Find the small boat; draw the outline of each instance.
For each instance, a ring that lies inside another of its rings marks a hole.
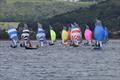
[[[25,49],[34,50],[35,49],[39,49],[36,47],[25,47]]]

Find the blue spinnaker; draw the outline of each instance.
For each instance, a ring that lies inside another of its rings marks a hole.
[[[10,39],[16,39],[17,37],[17,30],[15,28],[11,27],[12,28],[8,28],[7,32],[9,36]]]
[[[105,36],[104,29],[102,26],[98,25],[97,24],[94,30],[94,36],[95,40],[99,41],[103,41]]]

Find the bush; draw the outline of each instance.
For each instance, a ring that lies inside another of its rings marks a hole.
[[[0,31],[0,39],[8,39],[8,34],[7,34],[5,29],[1,30]]]

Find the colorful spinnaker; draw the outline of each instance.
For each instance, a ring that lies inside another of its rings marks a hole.
[[[19,45],[22,47],[32,47],[31,43],[30,42],[30,30],[28,28],[27,24],[24,24],[24,27],[21,35],[21,39],[24,41]]]
[[[94,36],[95,40],[99,41],[103,41],[105,36],[104,31],[104,29],[101,22],[99,21],[97,21],[95,27],[94,32]]]
[[[38,24],[38,30],[36,36],[37,39],[40,44],[40,46],[44,46],[45,40],[46,40],[45,35],[46,37],[45,32],[43,29],[41,24],[39,22]]]
[[[105,36],[105,34],[104,29],[100,20],[97,20],[95,25],[94,34],[94,39],[95,37],[97,47],[102,47],[102,41],[104,40]]]
[[[17,31],[12,25],[8,25],[7,34],[8,32],[9,37],[12,41],[13,45],[12,43],[11,47],[16,48],[17,46],[18,36],[17,35]]]
[[[51,41],[52,43],[50,44],[54,44],[54,43],[56,40],[56,33],[50,25],[50,33]]]
[[[86,28],[84,34],[85,40],[86,40],[88,45],[90,45],[92,40],[92,32],[89,28],[89,26],[86,26]]]
[[[64,25],[62,32],[61,39],[62,37],[62,44],[67,45],[68,35],[68,33],[65,26]]]
[[[75,25],[71,25],[72,29],[71,27],[71,40],[73,45],[77,47],[78,45],[79,47],[80,38],[80,34],[81,36],[80,31],[80,29],[79,28],[74,26]]]

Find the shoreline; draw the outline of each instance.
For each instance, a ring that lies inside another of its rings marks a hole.
[[[10,39],[7,39],[3,40],[5,39],[0,39],[0,41],[10,41]],[[120,38],[116,39],[110,39],[107,41],[112,40],[120,40]],[[38,41],[35,39],[31,39],[31,41]],[[62,39],[55,39],[59,41]],[[50,39],[47,39],[48,42]],[[84,38],[83,41],[85,40]],[[94,39],[93,38],[93,40],[94,40]],[[21,40],[20,39],[20,41],[21,41]]]

